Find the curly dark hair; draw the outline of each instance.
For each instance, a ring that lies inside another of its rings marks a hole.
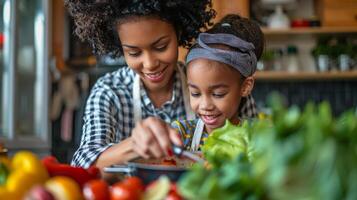
[[[92,46],[93,50],[96,55],[110,55],[114,57],[121,56],[123,53],[118,35],[114,25],[134,17],[157,17],[173,25],[178,36],[178,44],[187,48],[191,46],[201,30],[207,29],[208,26],[212,25],[211,20],[215,17],[216,13],[212,8],[212,0],[126,0],[65,0],[65,4],[69,11],[70,15],[74,18],[75,26],[75,32],[82,41],[87,41]]]
[[[211,28],[206,32],[209,33],[223,33],[232,34],[248,42],[250,42],[254,44],[255,48],[254,52],[258,60],[261,56],[264,49],[265,44],[264,35],[258,23],[254,21],[240,16],[236,14],[229,14],[224,17],[217,23]],[[230,26],[223,25],[221,24],[226,24],[230,24]]]

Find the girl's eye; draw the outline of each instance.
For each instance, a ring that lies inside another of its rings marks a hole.
[[[197,92],[190,92],[191,96],[194,97],[199,97],[201,95]]]
[[[225,93],[217,93],[215,94],[214,92],[213,96],[217,98],[222,98],[227,94]]]

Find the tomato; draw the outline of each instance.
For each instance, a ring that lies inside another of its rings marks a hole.
[[[107,183],[103,180],[99,179],[94,179],[96,180],[92,180],[86,183],[83,188],[83,193],[86,200],[109,200],[109,187]]]
[[[144,189],[144,185],[141,179],[137,177],[129,177],[125,179],[121,182],[121,183],[127,186],[133,190],[137,191],[141,193]]]
[[[120,182],[113,184],[110,191],[110,199],[113,200],[139,200],[139,197],[138,192],[129,186]]]
[[[171,183],[170,186],[170,192],[178,193],[178,191],[176,183]]]
[[[170,192],[166,198],[164,199],[167,200],[183,200],[181,196],[174,192]]]
[[[167,200],[182,200],[183,198],[179,195],[178,191],[177,186],[175,183],[171,183],[170,186],[170,191],[166,198],[164,199]]]

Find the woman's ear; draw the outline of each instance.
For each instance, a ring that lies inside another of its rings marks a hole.
[[[242,83],[241,88],[241,96],[244,97],[248,96],[251,92],[254,86],[254,80],[253,76],[251,76],[247,77]]]

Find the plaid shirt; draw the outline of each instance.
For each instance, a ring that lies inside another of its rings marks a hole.
[[[77,166],[88,168],[98,157],[102,152],[111,146],[129,137],[135,125],[133,113],[133,100],[132,91],[135,72],[128,67],[124,67],[114,72],[107,74],[99,79],[93,87],[87,101],[83,119],[84,120],[83,131],[80,147],[75,153],[71,164]],[[168,123],[172,123],[175,119],[183,120],[186,114],[184,108],[184,104],[179,73],[177,72],[175,76],[172,99],[159,108],[155,108],[144,89],[141,90],[142,119],[152,116],[158,117]],[[240,115],[243,117],[253,117],[257,115],[254,99],[250,96],[241,102],[245,103],[240,109]]]

